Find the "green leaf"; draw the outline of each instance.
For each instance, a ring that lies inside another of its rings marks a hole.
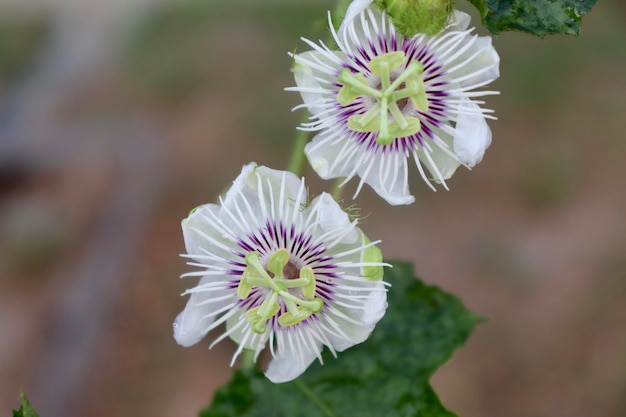
[[[20,392],[21,404],[19,410],[13,410],[13,417],[38,417],[38,415],[32,407],[30,403],[24,394]]]
[[[305,417],[316,416],[339,417],[451,417],[456,416],[444,408],[428,381],[436,370],[449,359],[454,351],[465,344],[467,338],[480,318],[469,312],[458,299],[416,279],[411,264],[395,262],[393,269],[385,271],[385,280],[392,284],[388,297],[389,306],[386,314],[367,341],[342,353],[335,359],[327,351],[323,354],[325,366],[315,362],[298,380],[283,384],[273,384],[258,371],[248,370],[236,370],[232,381],[218,390],[211,405],[200,413],[200,417]]]
[[[526,32],[541,37],[551,34],[563,34],[578,35],[582,16],[589,12],[597,0],[468,0],[479,10],[485,26],[491,33],[496,34],[500,32],[512,30]]]

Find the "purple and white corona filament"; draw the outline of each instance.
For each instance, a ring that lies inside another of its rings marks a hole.
[[[499,57],[491,43],[491,38],[472,35],[468,15],[455,10],[446,29],[435,37],[419,34],[408,39],[396,32],[389,18],[368,4],[372,1],[356,1],[349,8],[345,19],[337,32],[330,28],[339,51],[330,50],[323,42],[317,43],[303,39],[313,50],[293,55],[296,86],[287,89],[301,93],[304,103],[296,108],[305,107],[312,113],[312,122],[303,124],[301,129],[320,132],[304,148],[311,165],[323,179],[345,177],[344,183],[356,176],[361,177],[355,198],[365,182],[391,204],[409,204],[415,201],[408,188],[408,164],[412,156],[423,180],[434,190],[431,180],[447,187],[445,182],[461,164],[470,168],[481,161],[484,152],[491,142],[491,132],[485,120],[492,111],[478,106],[485,103],[474,98],[498,93],[494,91],[474,91],[499,77]]]
[[[257,357],[267,344],[273,356],[265,375],[275,383],[292,380],[301,374],[315,358],[321,359],[321,351],[325,345],[335,354],[365,340],[386,310],[386,288],[382,278],[384,265],[380,250],[363,233],[328,193],[323,193],[308,204],[304,181],[289,172],[274,170],[247,164],[219,205],[209,204],[198,207],[182,223],[189,264],[202,269],[182,276],[200,276],[199,285],[185,292],[191,296],[183,312],[179,314],[174,324],[174,337],[180,345],[189,346],[198,342],[211,330],[226,322],[226,331],[210,345],[229,337],[239,344],[232,361],[245,349],[252,349]]]

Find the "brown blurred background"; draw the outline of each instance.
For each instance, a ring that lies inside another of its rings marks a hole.
[[[187,350],[174,344],[171,323],[186,301],[178,295],[193,282],[177,279],[188,268],[178,254],[184,251],[178,222],[196,205],[213,201],[249,160],[280,169],[285,166],[294,129],[303,113],[290,113],[299,97],[282,89],[293,84],[287,51],[307,49],[298,37],[324,38],[325,11],[333,7],[331,1],[277,0],[201,0],[174,2],[154,0],[56,0],[44,2],[0,0],[0,413],[8,416],[22,388],[43,417],[192,416],[210,401],[215,388],[229,379],[233,344],[225,341],[209,352],[207,341]],[[444,404],[464,417],[626,417],[626,132],[626,8],[621,0],[602,0],[584,20],[580,38],[560,36],[542,40],[518,33],[503,33],[494,42],[501,55],[501,79],[493,86],[503,93],[487,100],[500,119],[491,123],[494,139],[484,161],[471,172],[461,169],[449,183],[452,191],[430,192],[414,174],[413,189],[418,202],[408,207],[388,207],[368,189],[358,197],[365,232],[381,243],[386,258],[411,260],[421,278],[459,296],[475,312],[491,319],[478,327],[467,345],[433,379]],[[309,170],[306,177],[314,194],[331,187]]]

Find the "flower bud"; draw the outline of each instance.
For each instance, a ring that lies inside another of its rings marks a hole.
[[[453,5],[451,0],[374,0],[379,9],[385,10],[387,14],[391,17],[395,27],[401,34],[407,37],[411,37],[419,33],[423,33],[427,35],[434,35],[440,33],[447,25],[449,16],[453,10]]]

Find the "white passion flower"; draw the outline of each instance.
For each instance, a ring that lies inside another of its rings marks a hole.
[[[352,3],[338,32],[330,27],[339,51],[330,50],[323,42],[316,43],[303,39],[313,50],[293,55],[296,86],[286,89],[301,93],[304,103],[295,108],[306,107],[312,114],[312,122],[302,124],[301,129],[319,132],[305,149],[309,162],[323,179],[346,177],[345,183],[355,176],[361,177],[355,198],[365,182],[392,205],[409,204],[415,200],[408,190],[408,162],[412,156],[424,181],[434,190],[431,180],[448,188],[445,182],[461,164],[469,168],[480,162],[486,149],[491,144],[491,132],[485,120],[492,111],[478,106],[485,103],[474,98],[498,93],[494,91],[474,91],[499,77],[499,57],[491,43],[491,38],[473,35],[469,26],[469,16],[458,11],[453,14],[446,29],[435,37],[419,34],[409,39],[397,34],[389,17],[369,6],[370,1],[359,0]]]
[[[208,204],[198,207],[182,222],[182,226],[189,264],[202,269],[182,276],[200,276],[199,284],[184,293],[191,295],[184,310],[174,321],[174,337],[180,345],[189,346],[198,342],[210,331],[225,323],[226,331],[213,342],[212,346],[228,336],[239,344],[230,366],[244,349],[254,350],[254,361],[267,344],[272,357],[265,375],[275,383],[290,381],[302,374],[316,357],[321,361],[322,346],[327,346],[333,355],[366,340],[386,310],[386,283],[382,281],[384,263],[376,242],[371,242],[329,194],[323,193],[308,204],[305,183],[290,172],[274,170],[251,163],[245,166],[219,205]]]

